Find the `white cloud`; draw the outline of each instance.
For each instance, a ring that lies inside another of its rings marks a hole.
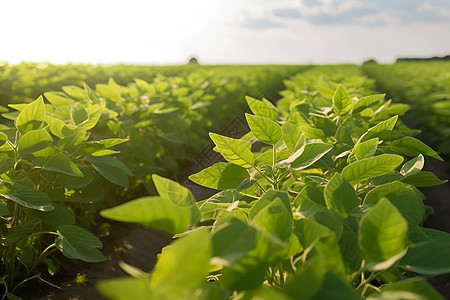
[[[425,14],[429,14],[433,15],[438,18],[450,20],[450,9],[448,9],[444,7],[432,4],[432,3],[427,2],[420,5],[417,9],[419,13]]]

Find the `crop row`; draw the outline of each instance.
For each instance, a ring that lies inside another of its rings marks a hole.
[[[450,157],[450,62],[401,62],[389,65],[382,65],[371,63],[363,65],[363,70],[369,75],[375,79],[380,89],[385,91],[396,100],[411,104],[411,109],[408,115],[411,122],[424,131],[423,137],[428,139],[436,148],[439,152],[443,153],[446,157]]]
[[[207,130],[211,128],[220,128],[245,108],[239,101],[243,92],[271,97],[287,75],[302,68],[290,68],[267,66],[236,70],[224,68],[220,71],[204,69],[181,76],[169,76],[157,75],[150,82],[138,78],[124,86],[112,79],[107,83],[97,83],[93,89],[88,84],[63,86],[61,91],[49,91],[30,103],[8,104],[10,111],[2,113],[5,120],[0,129],[0,163],[1,175],[0,194],[2,198],[0,202],[2,245],[0,254],[2,259],[1,276],[5,296],[14,298],[15,289],[31,280],[45,280],[42,271],[45,265],[45,273],[55,274],[59,269],[57,257],[52,254],[59,249],[66,257],[95,263],[105,259],[99,250],[102,245],[97,237],[85,230],[93,227],[97,209],[122,202],[131,197],[152,192],[151,174],[173,175],[186,165],[205,142]]]
[[[443,161],[434,150],[413,136],[415,132],[401,122],[398,115],[408,110],[408,105],[396,104],[386,101],[384,94],[372,94],[373,82],[360,74],[360,70],[349,66],[340,70],[333,67],[322,67],[305,72],[286,81],[287,90],[282,92],[283,97],[276,106],[268,101],[245,97],[252,113],[244,115],[251,132],[238,139],[211,132],[209,136],[226,162],[219,162],[189,177],[196,183],[219,191],[211,197],[197,202],[189,190],[172,180],[156,175],[152,176],[159,196],[139,198],[101,212],[102,216],[118,221],[135,223],[165,231],[176,238],[172,244],[164,248],[153,271],[149,274],[131,265],[122,264],[132,277],[109,280],[99,284],[100,291],[112,299],[414,299],[443,299],[439,293],[426,282],[426,278],[450,272],[450,234],[423,227],[422,223],[431,212],[424,203],[426,199],[418,188],[445,183],[430,172],[423,171],[424,156]]]

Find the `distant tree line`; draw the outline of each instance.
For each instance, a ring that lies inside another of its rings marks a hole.
[[[450,60],[450,55],[446,55],[446,56],[439,57],[437,56],[426,58],[399,58],[395,61],[397,62],[406,61],[437,61],[446,60]]]

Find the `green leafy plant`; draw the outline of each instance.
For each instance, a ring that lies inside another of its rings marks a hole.
[[[175,234],[176,240],[162,251],[154,271],[147,273],[126,264],[125,269],[133,278],[114,279],[100,283],[99,290],[112,299],[284,299],[383,299],[403,295],[433,299],[444,299],[426,282],[425,278],[450,272],[450,237],[447,233],[422,227],[429,211],[424,203],[425,198],[416,186],[431,186],[445,183],[430,172],[422,171],[426,156],[441,160],[440,156],[424,143],[408,135],[414,132],[401,123],[396,112],[400,109],[384,99],[384,95],[353,96],[341,85],[323,82],[319,90],[298,89],[285,91],[278,107],[268,102],[246,97],[253,114],[246,115],[251,132],[238,140],[210,132],[215,148],[227,161],[217,163],[191,176],[191,180],[205,187],[222,190],[209,198],[196,203],[189,190],[170,180],[154,175],[153,179],[160,196],[141,198],[101,212],[104,217],[125,222],[134,222]],[[336,87],[330,97],[330,86]]]
[[[59,249],[67,258],[78,259],[88,262],[99,262],[106,259],[100,251],[102,244],[97,237],[76,224],[82,224],[87,227],[92,224],[93,215],[89,215],[95,203],[103,200],[102,188],[104,180],[127,187],[129,178],[132,174],[125,165],[112,155],[118,152],[110,148],[127,140],[115,138],[95,140],[89,132],[101,119],[110,118],[109,113],[98,99],[90,99],[90,88],[85,86],[85,99],[77,102],[55,95],[47,98],[51,104],[46,104],[42,96],[31,103],[10,105],[16,112],[3,114],[14,122],[13,126],[0,125],[0,213],[1,217],[0,228],[2,235],[0,253],[2,262],[1,273],[1,282],[4,287],[4,297],[14,298],[13,294],[16,288],[28,281],[36,278],[46,282],[42,275],[42,265],[46,265],[50,274],[57,272],[58,265],[50,254]]]

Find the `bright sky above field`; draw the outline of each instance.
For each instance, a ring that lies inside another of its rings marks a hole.
[[[348,62],[359,63],[371,58],[381,62],[392,62],[398,57],[424,57],[450,54],[450,0],[227,0],[129,0],[125,1],[107,0],[15,0],[0,2],[0,31],[1,35],[0,60],[15,63],[22,61],[45,61],[55,63],[90,63],[183,64],[192,56],[196,56],[200,63],[209,64],[226,63],[252,64],[271,63],[303,64],[308,63],[335,63]]]

